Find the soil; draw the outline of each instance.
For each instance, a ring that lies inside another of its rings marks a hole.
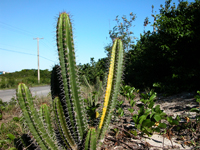
[[[148,137],[147,135],[141,136],[140,132],[136,129],[132,121],[131,116],[128,110],[130,106],[126,100],[123,105],[126,115],[120,118],[116,121],[113,120],[110,126],[110,131],[106,135],[103,145],[100,150],[120,150],[143,149],[149,149],[153,150],[162,149],[200,149],[198,146],[200,146],[200,123],[197,124],[195,117],[196,113],[190,111],[191,108],[195,108],[199,107],[199,105],[194,97],[197,94],[194,92],[190,93],[184,92],[186,93],[182,93],[166,97],[161,95],[163,94],[157,95],[157,100],[155,105],[160,105],[161,110],[163,110],[168,116],[172,116],[174,119],[178,114],[182,118],[177,126],[172,127],[171,130],[168,130],[167,134],[161,135],[158,133],[154,133],[152,137]],[[129,132],[135,130],[139,133],[135,136]],[[138,107],[134,106],[135,110],[133,114],[138,112]],[[139,95],[136,99],[137,103],[136,104],[140,103],[139,98]],[[118,130],[117,134],[112,129]],[[186,120],[189,118],[191,120]],[[167,124],[167,120],[165,123]],[[176,128],[179,127],[179,131],[178,128]]]

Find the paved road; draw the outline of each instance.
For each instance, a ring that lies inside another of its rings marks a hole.
[[[30,88],[31,91],[33,96],[37,95],[38,96],[47,96],[47,95],[50,91],[50,86],[43,86],[41,87],[34,87]],[[0,97],[3,101],[4,102],[9,102],[10,100],[13,96],[16,97],[16,90],[14,89],[10,89],[8,90],[0,90]]]

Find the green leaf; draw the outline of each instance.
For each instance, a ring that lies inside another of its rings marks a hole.
[[[21,119],[18,117],[13,117],[13,121],[19,122],[18,121]]]
[[[161,118],[159,114],[155,114],[154,117],[154,119],[157,121],[155,122],[159,122],[161,119]]]
[[[168,117],[167,116],[167,121],[171,124],[173,120],[172,117],[172,116]]]
[[[145,104],[150,100],[141,99],[143,100],[139,100]]]
[[[131,130],[130,133],[131,133],[135,136],[137,136],[137,131],[135,130]]]
[[[160,132],[160,127],[159,129],[158,127],[154,129],[156,132]]]
[[[143,121],[143,126],[152,127],[154,124],[154,122],[149,119],[147,119]]]
[[[147,117],[147,115],[141,115],[143,116],[139,117],[139,121],[140,119],[139,123],[142,124],[142,123]]]
[[[120,107],[124,102],[123,100],[119,102]]]
[[[133,107],[135,105],[136,101],[132,100],[130,102],[131,107]]]
[[[193,112],[200,113],[200,110],[197,108],[193,108],[189,111]]]
[[[155,112],[159,113],[160,111],[160,105],[156,105],[156,107],[154,109]]]
[[[137,126],[138,131],[139,130],[141,129],[141,125],[139,123]]]
[[[138,122],[138,115],[135,114],[135,116],[134,114],[132,118],[135,124],[136,123]]]
[[[144,116],[145,115],[150,115],[148,114],[152,111],[149,109],[145,110]]]
[[[18,150],[14,147],[13,147],[8,150]]]
[[[152,101],[156,98],[156,94],[154,94],[148,99],[151,101]]]
[[[154,105],[154,101],[151,101],[149,105],[148,104],[148,108],[152,109]]]
[[[167,126],[165,123],[161,123],[157,126],[160,128],[166,128]]]
[[[179,124],[178,120],[172,118],[172,116],[168,117],[167,116],[167,121],[172,125],[178,125]]]
[[[166,113],[162,112],[163,113],[160,113],[161,118],[164,119],[163,117],[166,116]]]
[[[133,113],[134,109],[133,111],[133,108],[128,108],[129,112],[132,113]]]
[[[14,135],[9,133],[10,134],[5,135],[11,140],[14,140],[15,138],[15,136]]]
[[[137,107],[141,108],[145,106],[142,104],[137,104]]]
[[[152,118],[152,117],[155,113],[152,109],[152,113],[150,114],[150,118]]]

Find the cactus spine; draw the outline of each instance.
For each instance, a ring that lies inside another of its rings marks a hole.
[[[52,150],[60,148],[63,149],[71,149],[75,150],[82,149],[88,149],[95,150],[103,142],[104,136],[108,128],[112,115],[113,111],[115,107],[120,86],[123,68],[123,62],[124,52],[121,39],[115,39],[112,49],[109,72],[107,82],[106,91],[104,99],[104,104],[100,121],[97,129],[94,127],[89,127],[86,114],[86,110],[84,106],[84,102],[80,95],[80,90],[78,82],[77,69],[75,61],[74,45],[73,40],[72,26],[70,20],[69,15],[64,12],[60,13],[57,24],[57,43],[60,65],[56,65],[53,69],[51,79],[51,91],[53,102],[53,106],[55,121],[55,127],[56,128],[52,129],[50,118],[48,118],[49,111],[47,105],[43,105],[39,110],[40,116],[46,121],[42,121],[39,119],[37,111],[33,108],[33,104],[32,99],[30,96],[30,92],[27,88],[23,83],[19,84],[18,89],[18,99],[19,103],[24,115],[24,117],[33,136],[36,140],[42,149],[52,149]],[[58,143],[56,143],[51,139],[53,139],[52,135],[56,136],[58,140]],[[53,129],[56,132],[53,134]],[[48,132],[48,134],[44,134]],[[58,144],[59,146],[55,145]]]

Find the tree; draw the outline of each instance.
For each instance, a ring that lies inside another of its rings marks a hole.
[[[157,27],[157,31],[151,33],[150,31],[141,36],[134,49],[129,52],[132,58],[131,63],[128,67],[127,74],[127,80],[133,85],[139,85],[145,87],[152,87],[153,83],[157,82],[161,85],[163,89],[177,89],[176,93],[181,90],[190,90],[198,88],[200,82],[199,77],[200,73],[199,68],[200,63],[199,58],[200,34],[200,24],[198,20],[198,16],[200,15],[200,1],[197,0],[193,3],[183,2],[185,1],[180,2],[176,9],[175,5],[171,6],[171,0],[167,0],[165,3],[165,7],[161,6],[160,14],[156,15],[157,20],[153,25]]]

